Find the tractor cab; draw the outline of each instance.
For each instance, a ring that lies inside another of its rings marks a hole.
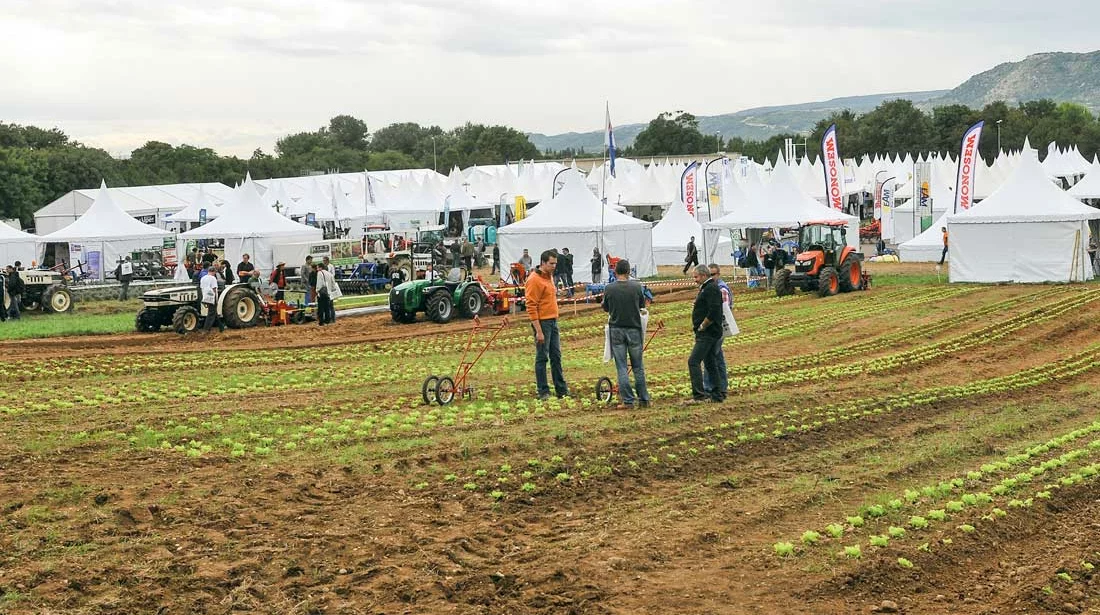
[[[822,296],[867,288],[869,281],[862,268],[862,254],[847,244],[847,222],[840,220],[810,221],[799,228],[799,250],[795,260],[794,272],[786,268],[776,271],[775,287],[778,297],[793,293],[795,287],[805,291],[815,291]]]

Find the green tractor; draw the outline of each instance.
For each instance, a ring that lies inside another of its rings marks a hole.
[[[396,323],[415,323],[417,312],[423,312],[435,323],[446,323],[452,319],[456,310],[464,317],[472,318],[480,313],[486,304],[486,297],[479,282],[468,278],[460,267],[451,270],[446,279],[419,279],[402,283],[392,288],[390,292],[389,301],[391,316]]]

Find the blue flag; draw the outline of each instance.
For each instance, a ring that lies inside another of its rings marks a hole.
[[[610,174],[615,178],[615,169],[616,151],[613,133],[613,129],[609,113],[609,104],[606,109],[607,142],[609,155],[610,167]]]

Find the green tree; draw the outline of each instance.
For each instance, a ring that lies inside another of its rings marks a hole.
[[[369,132],[366,122],[349,115],[339,115],[331,118],[327,133],[330,139],[338,145],[355,150],[364,151],[368,150],[368,140]]]
[[[717,140],[711,136],[709,143],[698,129],[698,121],[692,114],[681,111],[662,113],[648,124],[636,137],[632,147],[627,149],[624,154],[641,156],[694,154],[717,149]]]
[[[42,153],[26,148],[0,148],[0,218],[18,218],[25,227],[32,224],[34,211],[45,204],[45,196],[42,190],[47,172],[46,160]]]

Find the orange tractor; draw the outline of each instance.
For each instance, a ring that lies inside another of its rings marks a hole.
[[[799,252],[795,259],[794,271],[786,268],[777,270],[775,274],[775,288],[777,296],[785,296],[793,293],[797,287],[804,292],[816,291],[821,297],[870,288],[870,276],[865,273],[862,266],[863,254],[848,245],[846,240],[847,224],[844,220],[806,222],[799,230]]]

